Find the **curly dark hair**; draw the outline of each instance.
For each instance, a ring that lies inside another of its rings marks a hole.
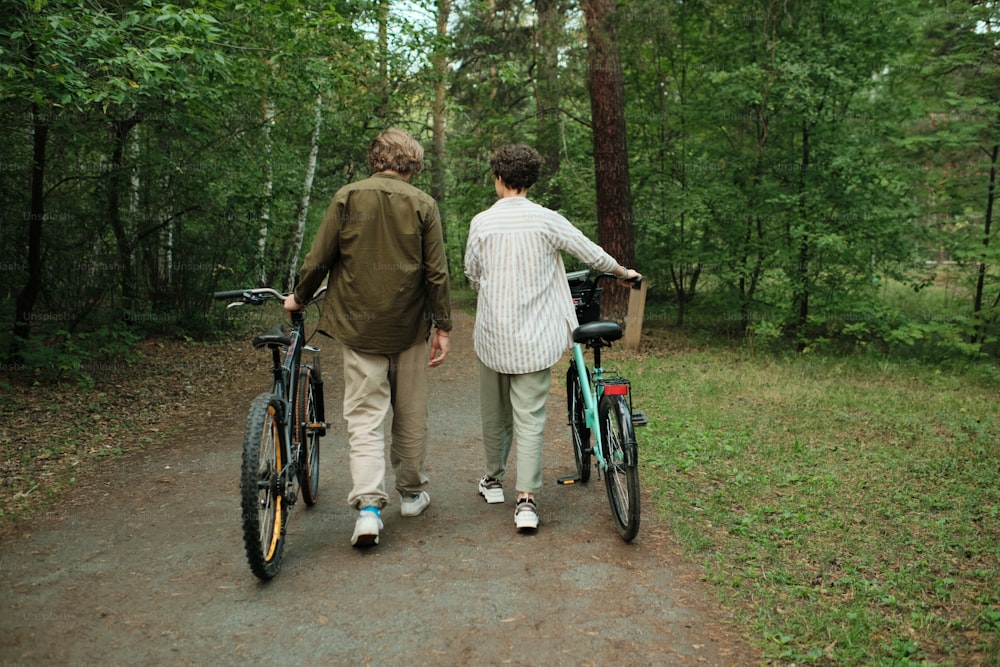
[[[493,175],[500,178],[510,188],[520,191],[525,191],[535,184],[538,178],[543,161],[539,153],[530,146],[523,144],[510,144],[497,149],[490,158],[490,167]]]

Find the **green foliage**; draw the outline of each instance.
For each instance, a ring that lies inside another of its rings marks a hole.
[[[0,18],[0,119],[11,138],[0,149],[0,263],[9,300],[27,283],[32,260],[41,263],[35,330],[44,337],[60,327],[79,332],[124,319],[156,332],[200,335],[212,329],[206,295],[214,289],[268,283],[281,287],[300,258],[293,244],[318,95],[323,102],[318,167],[305,232],[306,246],[336,188],[365,174],[365,149],[371,136],[388,125],[402,125],[426,143],[434,82],[431,54],[447,54],[444,214],[450,266],[460,281],[468,221],[494,201],[488,153],[503,142],[523,141],[544,149],[552,164],[531,195],[597,238],[585,30],[576,4],[553,0],[555,19],[543,26],[534,1],[455,2],[447,35],[435,33],[433,2],[405,12],[396,1],[165,5],[139,0],[111,5],[59,0],[41,3],[20,0]],[[618,3],[638,268],[650,278],[652,301],[675,323],[766,343],[816,350],[861,347],[933,357],[992,355],[998,350],[1000,279],[988,184],[997,174],[998,71],[991,46],[998,10],[990,3],[846,2],[684,2],[625,0]],[[916,302],[932,298],[932,267],[946,267],[965,291],[940,315],[901,313],[875,285],[913,285]],[[40,260],[29,257],[32,143],[41,127],[47,131]],[[9,330],[14,312],[4,309],[0,329]],[[427,171],[415,183],[428,189]]]
[[[18,364],[33,375],[38,382],[73,382],[86,392],[94,385],[93,372],[117,368],[124,368],[137,360],[135,345],[141,338],[137,333],[123,325],[113,326],[105,325],[93,332],[75,333],[60,329],[50,338],[46,340],[35,337],[22,342],[20,358]]]

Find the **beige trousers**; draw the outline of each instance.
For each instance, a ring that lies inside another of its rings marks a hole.
[[[503,374],[491,369],[480,362],[481,415],[487,475],[501,481],[505,478],[508,457],[515,437],[517,441],[516,491],[535,494],[542,489],[542,462],[543,436],[546,420],[546,404],[551,384],[551,369],[522,374]]]
[[[358,509],[369,506],[381,508],[388,504],[385,482],[386,422],[391,417],[390,462],[395,473],[395,488],[402,495],[416,495],[429,483],[423,471],[427,440],[427,379],[428,349],[426,341],[422,341],[405,350],[391,355],[375,355],[344,348],[344,376],[345,388],[343,404],[350,454],[350,469],[353,487],[348,497],[348,504]]]

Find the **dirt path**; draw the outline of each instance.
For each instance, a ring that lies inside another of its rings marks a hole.
[[[271,583],[260,583],[248,572],[239,527],[238,470],[243,415],[263,376],[248,362],[253,381],[236,372],[232,391],[205,409],[205,416],[189,415],[170,445],[116,460],[85,481],[56,510],[19,529],[0,546],[0,665],[217,665],[240,664],[315,665],[759,665],[758,654],[719,622],[720,611],[698,580],[696,568],[683,562],[667,531],[646,504],[639,536],[631,545],[622,542],[612,526],[602,483],[564,487],[553,484],[557,476],[569,474],[572,460],[562,416],[564,401],[557,383],[550,403],[550,446],[546,452],[545,481],[553,481],[538,497],[543,523],[536,535],[518,535],[513,527],[511,498],[504,506],[485,504],[475,492],[481,461],[476,370],[471,345],[472,319],[460,314],[450,360],[432,376],[430,469],[432,504],[420,518],[401,518],[396,497],[384,513],[382,544],[364,551],[348,546],[355,514],[345,504],[348,482],[342,426],[323,441],[320,504],[308,510],[300,503],[292,515],[282,571]],[[328,342],[323,354],[328,380],[328,415],[339,415],[339,351]]]

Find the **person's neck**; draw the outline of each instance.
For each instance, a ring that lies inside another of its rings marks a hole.
[[[402,179],[407,182],[409,182],[413,172],[402,173],[391,169],[386,169],[377,173],[384,174],[396,176]]]
[[[526,196],[527,190],[517,190],[507,187],[501,180],[501,184],[498,190],[498,196],[500,199],[517,197],[525,198]]]

